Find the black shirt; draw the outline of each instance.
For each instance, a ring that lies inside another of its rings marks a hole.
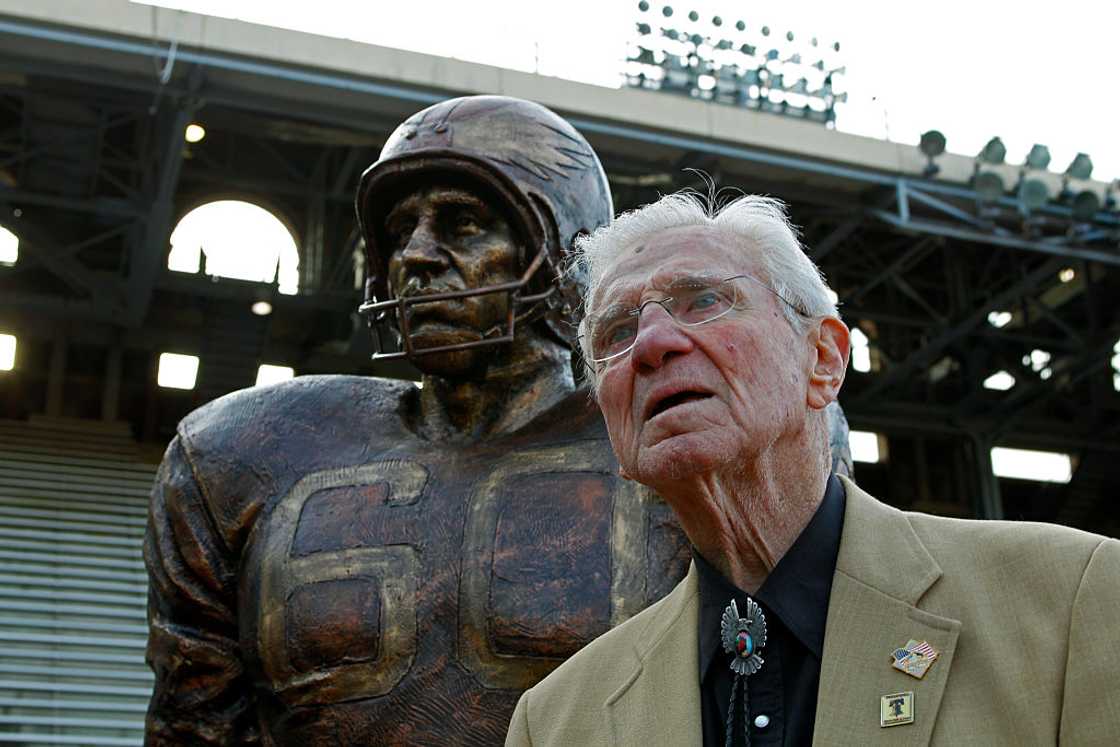
[[[760,670],[746,678],[751,745],[811,745],[830,591],[840,542],[845,504],[844,489],[835,474],[827,482],[824,498],[814,516],[753,597],[763,610],[767,625],[766,646],[757,652],[765,662]],[[725,725],[734,675],[728,666],[732,656],[723,651],[720,635],[720,621],[724,610],[734,597],[741,615],[745,615],[747,593],[736,587],[693,549],[701,598],[699,648],[703,742],[706,747],[725,746]],[[743,716],[737,695],[733,745],[742,745]]]

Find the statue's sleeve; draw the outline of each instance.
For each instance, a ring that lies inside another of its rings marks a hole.
[[[238,745],[259,743],[252,689],[239,656],[236,611],[236,576],[239,552],[226,547],[201,483],[192,466],[188,449],[181,434],[172,441],[160,466],[152,494],[144,551],[150,586],[148,607],[149,629],[147,659],[156,676],[146,724],[146,745]]]

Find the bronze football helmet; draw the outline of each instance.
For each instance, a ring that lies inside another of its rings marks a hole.
[[[378,160],[362,176],[355,205],[364,241],[368,268],[364,301],[359,308],[374,329],[378,360],[511,342],[517,325],[542,320],[550,336],[570,347],[575,333],[573,317],[581,301],[587,277],[576,268],[567,268],[565,261],[575,238],[610,222],[614,210],[606,176],[591,146],[568,122],[538,103],[502,96],[469,96],[441,102],[414,114],[396,129],[385,145]],[[411,191],[444,178],[480,191],[506,210],[522,247],[519,262],[520,277],[516,281],[436,294],[395,298],[389,286],[387,272],[391,250],[386,240],[384,221],[391,208]],[[432,303],[491,293],[505,293],[509,300],[509,314],[502,327],[486,331],[481,340],[421,349],[412,347],[406,311],[413,304]],[[382,334],[383,325],[397,329],[402,350],[388,352]]]

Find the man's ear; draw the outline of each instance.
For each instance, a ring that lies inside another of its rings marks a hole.
[[[843,322],[834,317],[826,317],[820,321],[812,335],[815,357],[813,368],[808,381],[807,403],[812,409],[820,410],[837,399],[845,376],[849,355],[849,330]]]

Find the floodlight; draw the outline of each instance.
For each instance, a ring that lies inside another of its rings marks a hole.
[[[991,138],[978,155],[978,160],[984,163],[995,165],[1004,163],[1006,156],[1006,148],[999,136]]]
[[[638,4],[639,11],[644,12],[648,11],[650,6],[647,0],[641,0]]]
[[[879,433],[852,430],[849,434],[849,445],[853,461],[865,463],[878,463],[884,460],[884,451],[881,447],[882,439]]]
[[[271,314],[273,310],[272,304],[267,301],[262,300],[252,303],[251,310],[254,315],[261,316],[267,316]]]
[[[711,22],[714,26],[718,27],[722,26],[723,21],[721,17],[717,15],[713,17]]]
[[[255,386],[262,386],[282,382],[294,378],[294,371],[291,367],[265,364],[259,365]]]
[[[157,382],[160,387],[190,390],[195,387],[199,364],[199,358],[195,356],[170,353],[161,353],[159,359]]]
[[[1088,154],[1079,152],[1067,168],[1064,174],[1068,177],[1076,179],[1087,180],[1091,178],[1093,167],[1092,162]]]
[[[869,339],[863,331],[857,327],[853,327],[850,334],[851,350],[851,354],[850,359],[853,370],[865,373],[871,371],[871,365]]]
[[[946,148],[946,138],[942,133],[936,130],[930,130],[921,135],[919,147],[922,153],[931,159],[944,153]]]
[[[1082,221],[1091,221],[1099,209],[1101,205],[1099,197],[1093,192],[1089,190],[1085,190],[1076,194],[1073,198],[1070,204],[1073,217],[1077,220]]]
[[[1006,189],[1003,180],[999,174],[991,171],[979,172],[974,176],[973,183],[973,187],[979,198],[985,201],[993,201],[997,200],[1004,195]]]
[[[1059,278],[1060,282],[1065,283],[1071,282],[1076,276],[1075,270],[1071,267],[1066,267],[1059,271]]]
[[[186,142],[193,144],[199,142],[204,139],[206,135],[206,131],[204,127],[197,123],[192,123],[187,125],[184,135]]]
[[[1025,165],[1029,168],[1035,170],[1046,170],[1050,162],[1050,154],[1046,146],[1039,144],[1032,145],[1032,147],[1025,160]]]
[[[17,345],[17,339],[14,335],[6,334],[0,334],[0,371],[8,371],[13,370]]]
[[[9,230],[0,225],[0,265],[15,265],[18,260],[18,254],[19,240],[17,236]]]
[[[662,7],[662,12],[663,16],[667,18],[673,16],[673,10],[671,6],[666,6]]]
[[[983,387],[990,390],[1006,391],[1012,388],[1016,383],[1014,378],[1008,371],[1002,370],[991,375],[984,380]]]
[[[740,20],[736,22],[735,27],[738,31],[742,32],[746,30],[746,25],[744,21]]]
[[[699,15],[697,11],[693,10],[689,12],[688,17],[690,21],[695,22],[699,20]]]
[[[989,323],[996,328],[1002,328],[1012,321],[1013,316],[1011,312],[1000,310],[996,310],[989,313],[987,318]]]
[[[1023,207],[1028,210],[1036,210],[1044,206],[1050,198],[1049,190],[1044,182],[1038,179],[1026,179],[1021,181],[1018,190],[1018,198]]]
[[[1058,483],[1070,483],[1073,473],[1071,456],[1063,453],[995,447],[990,451],[993,472],[996,476],[1018,479]]]
[[[940,131],[934,130],[929,130],[921,135],[919,148],[924,155],[926,155],[928,162],[923,171],[923,176],[929,177],[935,175],[940,169],[938,165],[934,163],[934,159],[945,152],[946,146],[946,138]]]

